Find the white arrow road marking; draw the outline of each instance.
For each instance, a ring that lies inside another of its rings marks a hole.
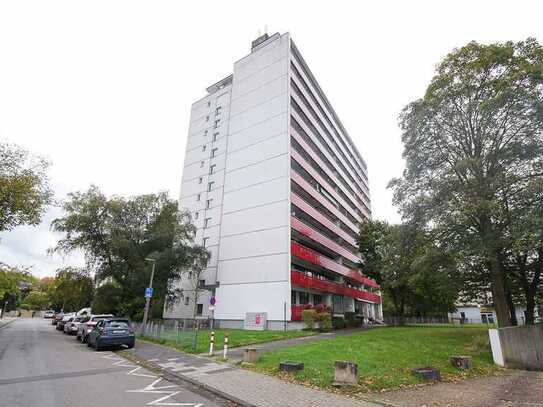
[[[173,391],[169,390],[163,390],[170,388],[177,387],[176,385],[172,385],[156,387],[154,386],[161,381],[162,381],[162,378],[159,378],[152,383],[148,385],[142,389],[130,390],[126,390],[126,392],[145,393],[156,393],[169,394],[174,393]]]
[[[127,371],[127,375],[130,375],[142,377],[157,378],[157,376],[153,375],[146,374],[142,373],[135,373],[138,372],[143,367],[139,366],[128,372]]]
[[[152,406],[187,406],[198,407],[202,407],[203,405],[202,403],[194,404],[196,403],[191,403],[169,402],[162,402],[165,400],[181,392],[179,391],[178,391],[171,394],[158,399],[151,402],[147,403],[147,405]]]

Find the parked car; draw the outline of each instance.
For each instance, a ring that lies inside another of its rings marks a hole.
[[[46,310],[45,312],[44,310],[43,318],[53,318],[55,314],[54,310]]]
[[[66,334],[70,335],[74,335],[77,333],[78,327],[81,324],[82,320],[86,317],[79,317],[73,316],[75,317],[70,318],[66,323],[63,330]]]
[[[87,342],[88,335],[93,329],[97,323],[101,320],[114,317],[114,315],[110,314],[99,314],[95,315],[91,315],[90,318],[88,317],[79,325],[76,337],[79,340],[83,343]]]
[[[56,325],[56,329],[60,331],[63,331],[65,324],[75,315],[72,313],[68,314],[64,314],[63,318],[58,321]]]
[[[52,319],[52,325],[57,325],[60,320],[64,317],[64,314],[62,312],[58,312],[57,314],[56,312]]]
[[[124,345],[131,349],[135,344],[135,334],[129,319],[125,318],[108,318],[98,322],[88,336],[87,345],[98,351],[105,347],[116,346],[116,347]]]

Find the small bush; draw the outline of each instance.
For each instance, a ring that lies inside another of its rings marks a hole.
[[[314,329],[316,321],[317,321],[317,312],[313,309],[307,309],[302,312],[302,319],[307,329],[312,330]]]
[[[319,324],[319,330],[322,331],[327,331],[331,330],[332,326],[332,319],[331,314],[327,313],[321,313],[317,315]]]
[[[332,320],[332,324],[335,330],[336,329],[343,329],[346,327],[346,323],[344,318],[340,317],[333,317]]]

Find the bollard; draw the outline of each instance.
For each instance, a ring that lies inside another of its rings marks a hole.
[[[228,345],[228,336],[226,333],[224,337],[223,354],[223,359],[226,359],[227,355]]]
[[[212,356],[214,348],[214,342],[215,338],[214,335],[215,335],[214,331],[212,331],[210,337],[210,341],[209,356]]]

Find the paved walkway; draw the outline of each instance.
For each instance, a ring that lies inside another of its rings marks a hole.
[[[274,341],[258,344],[244,346],[233,348],[228,350],[228,362],[235,364],[243,359],[244,349],[249,347],[254,348],[258,348],[261,353],[294,346],[330,339],[341,336],[348,336],[373,328],[370,326],[365,326],[365,327],[341,330],[336,332],[322,333],[310,336]],[[222,343],[216,344],[217,348],[213,355],[222,356]],[[207,356],[207,353],[200,355],[203,356]]]
[[[536,372],[513,370],[504,375],[499,376],[465,380],[457,383],[442,383],[381,394],[379,398],[385,402],[394,405],[405,407],[465,407],[543,407],[543,372]]]
[[[5,317],[1,319],[0,320],[0,329],[12,322],[16,320],[18,318],[10,317]]]
[[[322,407],[326,406],[343,407],[375,407],[380,405],[372,403],[339,396],[315,389],[283,381],[273,377],[250,371],[237,368],[227,364],[218,363],[203,357],[186,354],[173,349],[137,340],[136,348],[126,351],[131,357],[145,361],[153,368],[157,368],[167,373],[200,385],[221,395],[226,395],[232,400],[243,406],[262,407]]]

